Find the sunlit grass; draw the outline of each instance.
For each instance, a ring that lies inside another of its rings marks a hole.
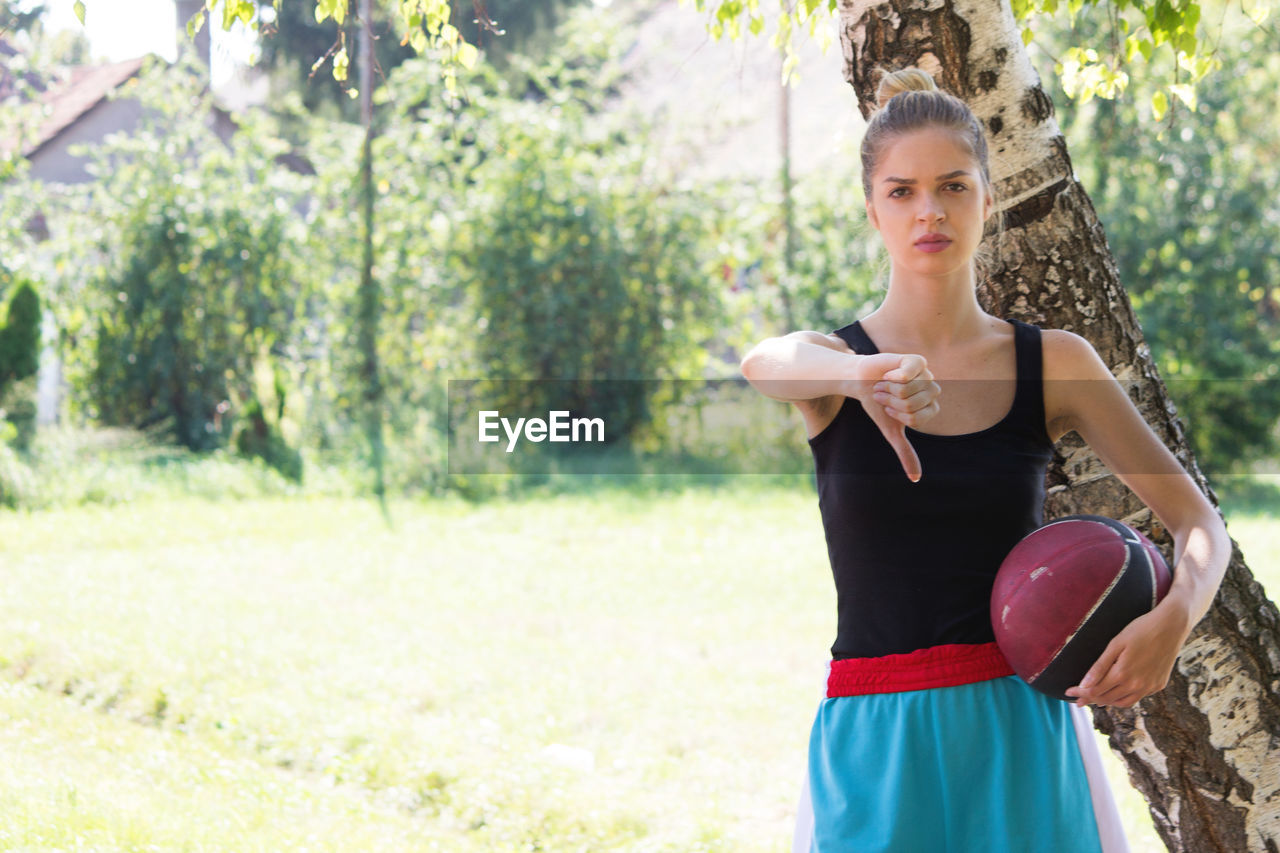
[[[374,504],[334,498],[210,502],[192,498],[0,515],[4,593],[0,598],[0,849],[750,851],[786,850],[836,608],[815,499],[810,491],[754,487],[743,477],[729,488],[637,493],[621,490],[473,504],[450,500],[392,504],[389,528]],[[1256,569],[1278,562],[1273,520],[1262,514],[1231,525]],[[1137,794],[1121,800],[1135,850],[1160,850]]]
[[[753,509],[725,496],[690,495],[661,500],[575,498],[473,508],[459,503],[395,507],[396,529],[386,530],[374,506],[342,501],[226,503],[191,501],[0,518],[0,540],[7,542],[6,593],[0,604],[0,644],[8,677],[82,709],[165,731],[313,780],[333,780],[459,839],[454,849],[518,849],[544,835],[561,849],[771,850],[788,830],[809,714],[816,702],[826,619],[807,620],[803,601],[825,592],[820,535],[807,530],[809,559],[785,552],[796,538],[761,548],[742,538],[789,497]],[[763,572],[759,560],[771,552],[777,565]]]

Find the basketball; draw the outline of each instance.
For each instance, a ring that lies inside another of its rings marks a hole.
[[[1071,702],[1064,690],[1077,685],[1104,651],[1109,643],[1129,622],[1153,609],[1171,587],[1171,572],[1157,548],[1146,536],[1121,522],[1101,516],[1073,515],[1050,522],[1024,537],[1004,559],[996,575],[991,602],[991,618],[997,644],[1016,673],[1031,686],[1048,695]]]

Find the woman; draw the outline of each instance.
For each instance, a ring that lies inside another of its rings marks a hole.
[[[820,507],[838,596],[838,628],[827,685],[811,734],[808,778],[796,835],[798,851],[1051,851],[1091,853],[1126,849],[1083,709],[1088,704],[1128,707],[1166,685],[1181,645],[1210,604],[1229,560],[1230,544],[1220,518],[1143,420],[1087,341],[1076,335],[985,314],[976,300],[976,261],[985,225],[994,208],[983,128],[963,102],[938,90],[927,72],[909,69],[884,75],[862,148],[863,182],[869,221],[881,233],[892,264],[887,296],[874,312],[832,334],[805,331],[765,340],[745,355],[742,372],[761,393],[793,403],[802,413],[815,461]],[[993,576],[1007,550],[1042,522],[1044,475],[1055,439],[1074,429],[1147,505],[1175,537],[1174,583],[1160,606],[1125,627],[1071,694],[1075,706],[1041,695],[1016,678],[995,647],[988,611]]]

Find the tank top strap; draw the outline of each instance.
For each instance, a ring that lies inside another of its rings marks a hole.
[[[857,355],[871,355],[880,353],[878,349],[862,328],[859,321],[855,321],[834,331],[834,333],[843,339]]]
[[[1015,349],[1017,385],[1013,407],[1016,420],[1030,428],[1037,435],[1049,443],[1045,422],[1043,383],[1043,364],[1041,330],[1038,326],[1015,319],[1009,319],[1015,330]]]

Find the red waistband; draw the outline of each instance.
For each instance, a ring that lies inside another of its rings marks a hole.
[[[897,692],[960,685],[1012,675],[1014,671],[995,643],[981,644],[952,644],[930,647],[907,653],[871,658],[851,658],[831,661],[827,683],[827,698],[835,697]]]

